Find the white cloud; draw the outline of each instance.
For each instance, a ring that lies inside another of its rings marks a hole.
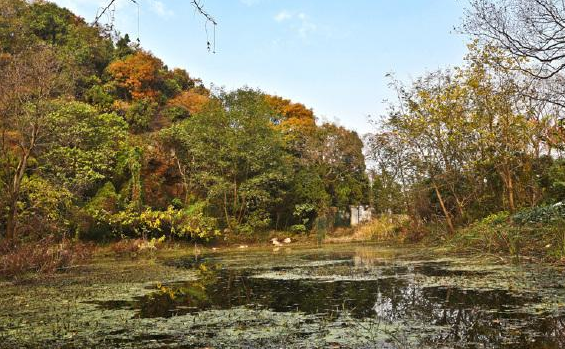
[[[309,20],[308,16],[307,15],[303,13],[299,13],[297,17],[299,18],[300,22],[298,29],[297,29],[299,34],[302,38],[306,38],[309,34],[317,30],[317,25]]]
[[[164,3],[158,0],[152,0],[151,3],[151,10],[159,16],[164,18],[168,18],[174,16],[174,12],[166,7]]]
[[[317,30],[318,26],[310,20],[309,16],[302,12],[296,13],[290,12],[286,10],[282,10],[274,16],[274,20],[279,23],[286,22],[290,22],[290,28],[296,32],[300,37],[305,38],[311,33]]]
[[[293,18],[293,14],[285,10],[283,10],[278,13],[278,14],[275,15],[274,20],[278,22],[282,22]]]

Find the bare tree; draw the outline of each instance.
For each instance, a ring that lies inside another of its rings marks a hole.
[[[565,1],[559,0],[470,0],[470,7],[466,10],[465,17],[461,30],[476,37],[484,43],[497,46],[510,54],[524,71],[537,78],[546,79],[553,77],[565,68]]]

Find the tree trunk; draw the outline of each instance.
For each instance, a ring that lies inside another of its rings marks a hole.
[[[224,190],[223,197],[224,195],[223,205],[225,218],[226,222],[226,226],[230,229],[232,228],[231,225],[228,212],[228,201],[226,192]]]
[[[21,182],[24,176],[27,166],[27,162],[29,155],[29,151],[24,150],[21,158],[15,173],[11,184],[10,193],[10,199],[8,215],[7,219],[7,223],[6,238],[9,240],[13,240],[16,236],[17,203],[20,194]],[[35,136],[32,139],[32,145],[34,144]]]
[[[505,165],[500,174],[503,180],[507,193],[508,207],[510,212],[513,213],[515,212],[515,208],[514,191],[512,175],[511,171],[507,168],[509,167]]]
[[[451,216],[447,209],[443,200],[443,198],[436,183],[434,181],[433,184],[434,189],[439,201],[447,223],[450,234],[454,234],[455,231],[453,223],[451,219]]]
[[[464,216],[464,210],[462,201],[461,201],[456,193],[455,189],[452,184],[451,189],[451,191],[456,202],[457,206],[458,213],[461,218],[465,217]]]
[[[515,212],[514,193],[513,182],[511,174],[509,174],[508,177],[508,183],[507,187],[508,193],[508,197],[510,212],[513,213]]]
[[[6,239],[8,240],[12,240],[15,238],[16,228],[17,203],[17,200],[15,200],[11,199],[12,202],[10,203],[8,215],[7,220]]]

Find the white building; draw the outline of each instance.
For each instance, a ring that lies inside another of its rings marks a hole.
[[[350,216],[350,224],[351,226],[355,226],[361,223],[370,221],[372,218],[372,207],[368,206],[358,205],[360,206],[350,206],[351,215]]]

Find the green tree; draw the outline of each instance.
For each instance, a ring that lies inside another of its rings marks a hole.
[[[43,176],[66,188],[80,198],[111,178],[116,171],[118,155],[123,148],[128,135],[126,122],[117,115],[112,113],[99,113],[93,106],[80,102],[61,102],[55,103],[53,112],[48,114],[48,135],[43,139],[49,145],[38,158],[38,166]]]
[[[265,228],[270,224],[271,218],[269,213],[273,206],[277,204],[277,194],[286,179],[284,173],[284,155],[281,136],[271,125],[272,109],[268,106],[260,92],[249,89],[241,89],[230,93],[220,91],[204,109],[192,118],[184,120],[162,133],[164,141],[168,144],[178,162],[179,170],[183,178],[186,190],[191,192],[199,198],[208,202],[211,212],[222,219],[224,226],[233,229]]]

